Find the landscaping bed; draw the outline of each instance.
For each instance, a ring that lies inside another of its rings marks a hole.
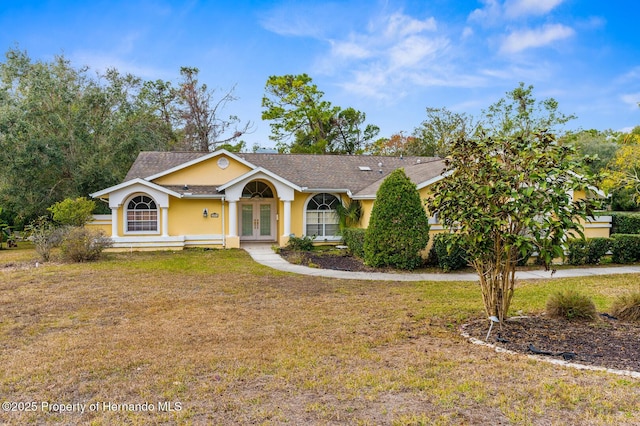
[[[487,342],[508,350],[524,354],[538,355],[570,362],[608,368],[640,372],[640,325],[615,319],[603,313],[598,320],[592,322],[580,321],[570,321],[539,316],[509,318],[501,327],[495,325]],[[462,329],[471,337],[485,341],[489,328],[489,320],[479,320],[465,325]]]

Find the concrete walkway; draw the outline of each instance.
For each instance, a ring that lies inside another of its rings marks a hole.
[[[257,243],[255,244],[243,244],[242,248],[257,262],[277,270],[312,276],[318,276],[347,279],[393,281],[479,281],[476,273],[401,273],[387,273],[355,272],[315,268],[289,263],[273,251],[271,244]],[[610,267],[561,269],[552,274],[551,271],[538,270],[524,271],[518,271],[515,276],[520,280],[562,278],[603,275],[640,273],[640,266],[614,266]]]

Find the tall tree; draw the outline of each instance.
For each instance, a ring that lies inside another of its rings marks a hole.
[[[558,144],[555,136],[546,129],[556,121],[555,108],[552,115],[544,117],[534,117],[533,112],[538,104],[532,99],[529,87],[526,94],[517,89],[489,109],[494,117],[499,117],[499,126],[489,126],[493,132],[482,130],[472,136],[462,137],[454,141],[446,161],[446,172],[449,176],[434,185],[432,198],[427,201],[428,211],[438,213],[443,224],[466,250],[469,262],[479,275],[485,309],[488,316],[496,316],[502,321],[507,315],[515,287],[515,269],[519,259],[535,249],[545,264],[549,265],[553,258],[563,256],[563,240],[570,235],[583,235],[579,220],[591,216],[598,203],[590,198],[575,200],[570,195],[573,191],[587,189],[592,181],[582,162],[577,160],[571,147]]]
[[[442,157],[448,156],[449,148],[454,140],[473,133],[474,127],[473,120],[465,114],[453,112],[445,108],[428,108],[426,109],[427,119],[422,122],[420,126],[415,129],[413,135],[415,139],[409,147],[411,155],[435,156]]]
[[[633,193],[635,201],[640,204],[640,126],[636,126],[631,132],[621,135],[619,142],[619,147],[613,159],[609,164],[609,170],[610,174],[605,181],[605,186],[611,190],[618,190],[625,189],[629,190]]]
[[[62,55],[49,62],[33,62],[26,53],[14,48],[6,52],[6,61],[0,64],[0,186],[0,203],[13,213],[18,224],[42,215],[50,205],[67,197],[80,197],[120,181],[140,150],[165,149],[168,141],[158,130],[163,124],[148,106],[137,98],[141,82],[138,78],[111,70],[98,78],[91,78],[87,68],[74,68]]]
[[[194,67],[182,67],[180,71],[182,78],[178,92],[179,101],[182,106],[180,110],[180,117],[183,122],[183,135],[186,149],[206,152],[215,150],[218,145],[232,143],[251,130],[252,126],[251,121],[243,124],[237,116],[233,115],[223,118],[222,113],[227,104],[238,99],[233,94],[235,86],[223,94],[219,99],[215,99],[215,91],[209,90],[206,84],[201,84],[198,80],[199,69]]]
[[[262,102],[262,119],[270,121],[271,132],[270,139],[276,142],[279,152],[318,153],[333,153],[354,154],[362,151],[367,143],[378,135],[379,129],[373,125],[363,126],[366,118],[365,114],[352,108],[343,109],[332,106],[330,102],[323,100],[324,93],[318,89],[307,74],[296,75],[270,76],[267,81]]]

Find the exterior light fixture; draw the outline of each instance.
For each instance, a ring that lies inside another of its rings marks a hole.
[[[206,218],[208,217],[208,210],[209,209],[205,208],[203,210],[203,217]]]
[[[488,339],[492,330],[494,323],[498,323],[500,322],[498,318],[495,316],[490,316],[489,318],[490,322],[490,326],[489,330],[485,339],[485,341],[488,341]]]

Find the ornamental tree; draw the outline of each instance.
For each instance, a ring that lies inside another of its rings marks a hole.
[[[572,195],[575,191],[586,190],[592,182],[586,174],[583,162],[577,159],[572,148],[558,144],[555,136],[538,124],[550,124],[549,120],[532,120],[529,92],[524,100],[511,96],[517,106],[522,108],[514,120],[501,113],[501,119],[508,118],[506,122],[522,124],[517,131],[511,126],[490,134],[481,128],[472,136],[460,137],[451,144],[445,170],[446,178],[433,185],[434,196],[427,201],[428,210],[438,214],[442,223],[452,234],[453,238],[466,249],[468,263],[478,272],[485,309],[488,316],[496,316],[502,321],[507,315],[514,292],[517,261],[535,250],[548,270],[552,259],[563,256],[563,243],[568,236],[583,236],[580,219],[586,220],[598,206],[598,202],[590,198],[575,199]],[[511,92],[510,95],[523,94],[522,90]]]
[[[376,201],[373,207],[369,225],[366,232],[364,246],[365,262],[372,266],[390,266],[402,269],[414,269],[422,264],[421,252],[426,246],[429,239],[429,226],[428,219],[415,184],[407,177],[403,169],[396,169],[384,180],[376,194]]]

